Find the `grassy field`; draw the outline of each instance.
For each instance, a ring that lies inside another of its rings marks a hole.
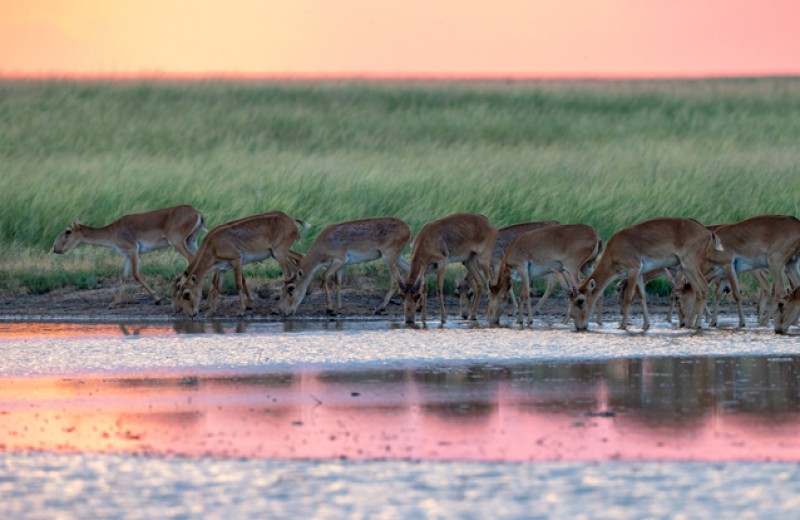
[[[527,220],[549,219],[594,225],[606,240],[618,228],[655,216],[687,216],[708,223],[731,221],[762,213],[800,214],[800,77],[679,81],[405,82],[330,81],[318,82],[143,82],[0,81],[0,289],[6,294],[41,292],[68,285],[90,287],[106,277],[117,276],[122,262],[109,251],[85,247],[59,258],[51,253],[52,241],[74,217],[89,225],[103,225],[122,215],[182,203],[192,204],[205,213],[209,227],[249,214],[279,209],[313,224],[296,248],[302,252],[327,223],[388,214],[405,219],[416,231],[427,221],[455,212],[481,212],[499,226]],[[186,262],[175,252],[145,256],[145,274],[166,280]],[[278,276],[277,265],[271,262],[250,271],[261,276]]]

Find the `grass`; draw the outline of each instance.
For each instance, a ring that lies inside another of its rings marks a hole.
[[[205,212],[209,226],[275,208],[313,223],[296,249],[304,252],[318,232],[329,223],[371,216],[392,215],[405,219],[416,232],[425,222],[455,212],[481,212],[499,226],[527,220],[551,219],[592,224],[605,239],[620,228],[654,216],[689,216],[707,223],[732,221],[763,213],[797,214],[800,190],[800,78],[663,81],[419,82],[223,82],[142,82],[0,81],[0,236],[0,289],[5,293],[43,292],[67,285],[89,287],[118,273],[122,262],[110,253],[87,247],[59,258],[49,253],[54,239],[74,217],[89,225],[102,225],[124,214],[186,202]],[[145,274],[166,280],[185,262],[176,253],[145,256]],[[279,270],[272,263],[252,270],[265,276],[277,276]]]

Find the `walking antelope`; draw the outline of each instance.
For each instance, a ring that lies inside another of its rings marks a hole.
[[[398,262],[406,271],[409,266],[401,254],[411,237],[411,229],[405,222],[396,218],[387,217],[358,220],[329,225],[320,233],[300,262],[298,270],[282,284],[279,307],[282,315],[287,316],[294,314],[304,297],[316,271],[323,266],[327,266],[322,278],[325,291],[326,313],[334,314],[330,296],[329,283],[330,278],[335,276],[337,292],[337,310],[341,311],[342,305],[341,296],[342,274],[345,265],[361,263],[383,258],[389,271],[390,285],[384,299],[375,312],[379,313],[384,311],[396,289],[398,280],[394,267]]]
[[[197,239],[200,232],[204,227],[204,216],[190,205],[181,205],[143,213],[126,215],[103,227],[93,227],[81,224],[76,218],[55,240],[53,250],[54,254],[63,254],[83,243],[111,248],[125,257],[125,264],[120,279],[120,287],[117,295],[108,307],[113,307],[121,303],[125,285],[129,276],[133,277],[153,299],[157,305],[161,299],[142,279],[139,269],[139,255],[172,246],[189,261],[197,250]]]
[[[492,251],[497,238],[497,231],[485,216],[473,214],[454,214],[425,224],[418,234],[413,244],[408,276],[405,282],[399,279],[400,293],[404,300],[404,313],[406,323],[414,323],[417,302],[420,302],[422,323],[426,322],[427,285],[425,283],[426,270],[430,267],[437,269],[437,285],[440,307],[440,317],[443,325],[446,321],[443,293],[443,286],[446,263],[463,262],[473,279],[477,281],[475,289],[476,295],[470,314],[470,319],[475,320],[485,280],[490,278],[490,264]]]

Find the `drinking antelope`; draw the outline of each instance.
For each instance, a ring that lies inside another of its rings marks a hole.
[[[774,329],[776,334],[786,334],[790,326],[796,323],[800,317],[800,286],[796,286],[790,294],[786,295],[779,299],[776,305],[776,313],[774,317]]]
[[[384,299],[375,312],[383,312],[388,304],[398,285],[394,267],[398,262],[406,271],[409,266],[401,254],[411,236],[411,228],[398,218],[387,217],[365,219],[333,224],[325,228],[317,237],[300,262],[299,269],[289,278],[283,281],[279,305],[282,316],[293,315],[304,297],[316,271],[323,266],[328,266],[322,276],[325,293],[325,305],[327,314],[335,314],[331,302],[329,284],[330,278],[335,276],[337,292],[337,310],[341,312],[342,306],[341,295],[342,275],[344,266],[383,258],[389,271],[390,285]]]
[[[492,252],[491,267],[492,277],[496,276],[507,247],[512,240],[521,234],[548,226],[560,224],[552,219],[543,221],[534,221],[515,224],[498,229],[498,237]],[[468,272],[456,288],[459,299],[460,314],[465,320],[469,315],[469,309],[471,308],[474,296],[474,282]],[[549,275],[546,295],[550,294],[555,285],[554,279]],[[512,287],[508,293],[515,311],[517,307],[517,303]]]
[[[418,234],[413,244],[408,277],[404,283],[398,276],[400,292],[404,300],[404,314],[406,323],[414,323],[417,302],[420,302],[422,323],[426,322],[427,287],[425,277],[428,268],[433,267],[438,270],[437,285],[440,307],[441,324],[446,323],[446,316],[443,293],[443,286],[446,263],[463,262],[476,282],[476,295],[470,314],[470,319],[475,320],[484,283],[490,276],[490,265],[492,251],[497,238],[497,230],[485,216],[473,214],[454,214],[425,224]]]
[[[770,309],[760,317],[760,324],[764,325],[776,310],[777,303],[786,295],[783,276],[785,271],[793,287],[800,285],[800,262],[797,257],[800,250],[800,221],[793,216],[771,215],[762,215],[718,227],[715,232],[723,247],[722,251],[712,250],[703,262],[701,268],[706,280],[725,278],[730,287],[732,297],[736,301],[740,328],[746,325],[742,306],[737,273],[751,272],[756,276],[763,291],[768,292],[772,299]],[[717,324],[718,298],[715,298],[712,314],[712,326]],[[772,279],[771,290],[767,278],[757,272],[762,269],[768,269]],[[679,304],[684,305],[688,297],[685,289],[679,296]],[[690,283],[686,289],[692,288]]]
[[[284,278],[290,277],[293,273],[295,264],[292,255],[291,246],[299,237],[299,232],[296,224],[307,226],[302,220],[292,218],[281,212],[275,211],[230,222],[216,227],[211,230],[190,262],[185,272],[174,282],[173,291],[173,306],[181,309],[187,314],[193,317],[198,314],[202,292],[202,287],[205,276],[212,272],[233,269],[240,302],[239,314],[243,314],[248,307],[252,306],[252,299],[245,285],[242,266],[274,257],[281,266]],[[208,297],[208,307],[212,314],[215,310],[219,293],[215,281]]]
[[[575,225],[553,225],[523,233],[514,238],[508,246],[499,268],[496,283],[490,285],[488,319],[491,324],[499,324],[503,304],[511,287],[511,271],[516,270],[521,276],[520,297],[517,324],[523,323],[523,306],[527,304],[528,324],[532,324],[534,312],[531,308],[530,297],[530,279],[549,275],[553,272],[577,273],[587,265],[591,265],[602,250],[602,242],[594,229],[587,225],[577,224]],[[545,293],[540,300],[537,311],[549,294]]]
[[[699,326],[694,319],[703,307],[708,287],[701,271],[702,262],[710,250],[722,248],[716,236],[695,220],[681,218],[656,218],[623,229],[614,234],[608,242],[605,250],[593,273],[577,286],[573,283],[566,289],[570,303],[568,313],[578,330],[586,330],[595,303],[607,286],[615,280],[622,277],[626,279],[622,319],[619,328],[627,329],[630,305],[635,291],[640,293],[643,311],[643,330],[649,329],[649,316],[647,310],[643,276],[651,271],[674,267],[680,267],[693,288],[691,306],[687,305],[687,322],[692,326]]]

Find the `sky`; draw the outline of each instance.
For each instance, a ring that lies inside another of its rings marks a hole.
[[[502,77],[673,77],[800,74],[800,0],[235,0],[0,0],[0,76],[249,76]]]

